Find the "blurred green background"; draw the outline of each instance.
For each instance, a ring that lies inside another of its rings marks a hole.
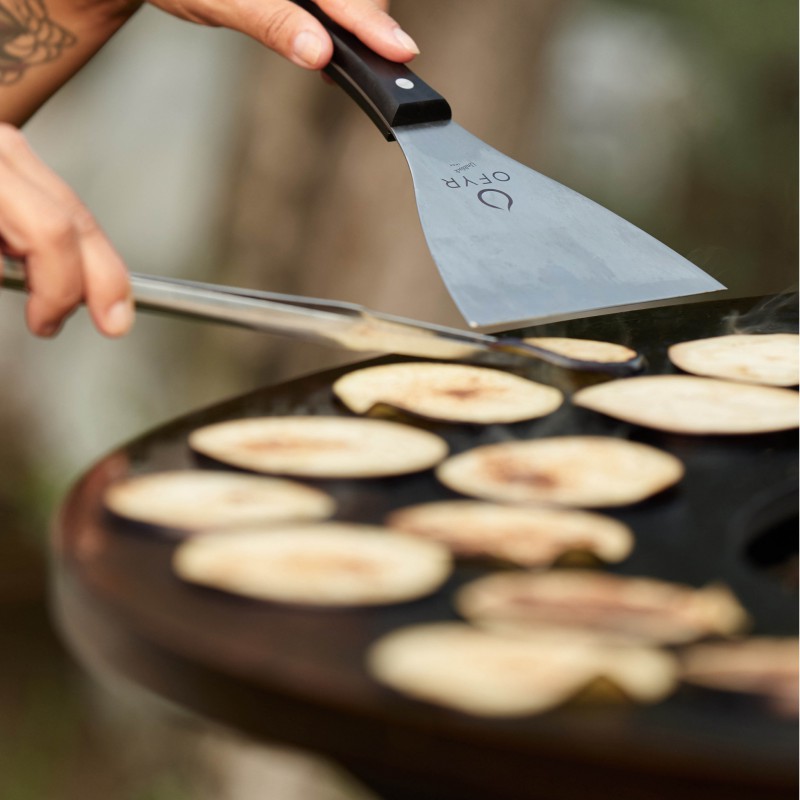
[[[792,291],[797,282],[798,156],[798,5],[792,0],[507,0],[495,4],[472,0],[394,0],[393,13],[422,47],[415,69],[450,100],[459,123],[494,146],[602,203],[682,252],[742,296]],[[189,26],[147,7],[26,128],[35,149],[84,197],[133,269],[341,299],[445,324],[461,324],[425,250],[403,159],[338,92],[238,35]],[[0,796],[6,800],[146,800],[355,797],[360,793],[326,765],[295,753],[257,746],[85,675],[56,636],[47,607],[48,524],[70,484],[89,464],[117,445],[175,416],[264,384],[343,362],[344,354],[239,331],[143,315],[126,342],[103,341],[79,313],[55,342],[36,341],[22,329],[22,297],[0,295],[0,442]]]

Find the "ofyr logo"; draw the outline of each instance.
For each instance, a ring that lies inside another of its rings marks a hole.
[[[479,201],[485,205],[495,209],[504,210],[502,205],[496,205],[488,200],[486,195],[500,195],[504,200],[504,201],[494,197],[490,198],[505,204],[505,210],[510,211],[514,199],[507,193],[498,189],[485,189],[478,192],[477,197]]]
[[[457,178],[441,179],[448,189],[457,189],[475,187],[482,185],[491,185],[495,183],[504,183],[510,181],[511,177],[507,172],[496,171],[490,174],[484,173],[474,178],[468,178],[462,175]],[[494,209],[510,211],[513,204],[513,198],[506,192],[495,188],[478,190],[477,199],[483,204]],[[465,167],[472,167],[477,166],[472,162]]]

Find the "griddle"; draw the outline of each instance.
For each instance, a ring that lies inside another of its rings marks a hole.
[[[248,416],[299,414],[350,415],[332,395],[331,384],[347,367],[272,386],[182,418],[140,437],[101,460],[80,479],[61,508],[55,531],[54,610],[67,641],[90,669],[110,671],[212,720],[257,737],[306,748],[337,760],[386,799],[620,798],[757,798],[761,800],[797,797],[797,721],[779,717],[756,698],[685,685],[664,702],[653,706],[576,702],[542,715],[513,720],[485,720],[406,698],[374,682],[364,670],[364,651],[378,636],[404,625],[457,618],[451,600],[455,588],[497,566],[459,561],[448,584],[429,598],[383,608],[339,610],[291,609],[182,583],[169,570],[175,539],[164,533],[113,518],[101,508],[103,491],[116,478],[176,468],[221,466],[192,455],[186,443],[188,433],[201,425]],[[632,526],[638,541],[631,557],[608,570],[701,586],[717,581],[727,583],[754,618],[753,635],[796,636],[798,624],[796,564],[798,445],[797,432],[737,437],[699,437],[653,432],[566,404],[548,418],[510,425],[476,426],[404,420],[431,429],[446,438],[453,453],[505,439],[577,434],[611,435],[649,443],[677,455],[687,468],[680,486],[635,506],[605,512]],[[674,342],[731,332],[733,323],[750,330],[797,330],[795,299],[775,297],[701,303],[580,320],[522,330],[519,336],[566,335],[620,342],[643,352],[649,373],[673,372],[665,351]],[[338,500],[337,519],[379,524],[388,510],[415,503],[455,497],[428,472],[390,479],[314,481]],[[604,378],[533,363],[522,373],[568,392]]]

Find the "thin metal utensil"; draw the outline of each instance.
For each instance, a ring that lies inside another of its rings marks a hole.
[[[398,142],[411,169],[420,219],[430,252],[450,293],[469,326],[490,329],[521,327],[526,323],[568,319],[600,312],[653,306],[673,298],[722,290],[726,287],[662,243],[596,203],[495,150],[451,120],[451,109],[446,100],[406,67],[383,59],[330,19],[310,0],[293,0],[323,23],[334,41],[334,56],[326,71],[355,100],[387,138]]]
[[[514,338],[503,338],[431,324],[373,311],[357,304],[259,291],[208,283],[132,273],[130,277],[136,306],[143,310],[163,312],[302,339],[359,352],[379,352],[437,359],[470,361],[501,366],[522,366],[536,360],[567,369],[621,375],[631,374],[640,370],[644,363],[640,355],[626,362],[606,363],[574,359]],[[3,286],[18,290],[26,290],[25,267],[19,260],[4,258]]]

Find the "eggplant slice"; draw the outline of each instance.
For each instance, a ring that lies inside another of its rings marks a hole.
[[[656,644],[680,644],[715,635],[733,635],[743,632],[749,624],[748,615],[727,587],[715,585],[699,589],[649,578],[630,577],[582,570],[558,570],[545,573],[523,572],[493,574],[462,587],[456,597],[456,607],[464,617],[474,623],[494,630],[522,633],[555,627],[591,631],[621,641]]]
[[[526,343],[578,360],[612,364],[629,362],[639,356],[636,351],[624,345],[597,340],[562,337],[533,337],[522,340]]]
[[[347,407],[356,413],[365,414],[376,406],[385,405],[430,419],[477,424],[512,423],[541,417],[552,413],[563,404],[563,395],[558,389],[512,374],[489,368],[458,364],[412,362],[382,365],[356,370],[341,377],[333,385],[334,392]]]
[[[652,375],[602,383],[578,391],[572,398],[574,404],[623,421],[667,432],[700,435],[727,435],[775,432],[796,428],[800,422],[800,406],[797,392],[783,388],[768,387],[686,375]]]
[[[392,604],[418,598],[436,590],[450,574],[452,567],[450,555],[443,546],[378,527],[345,523],[320,523],[268,529],[255,528],[222,533],[208,532],[188,539],[177,548],[173,560],[173,569],[182,580],[243,596],[280,603],[332,607]]]
[[[544,712],[582,693],[600,678],[615,684],[624,695],[637,702],[657,702],[669,694],[676,684],[676,662],[672,656],[651,648],[606,645],[594,638],[565,631],[546,631],[535,637],[521,638],[498,635],[461,623],[437,623],[399,629],[385,636],[372,645],[367,655],[368,671],[381,683],[409,696],[478,716],[493,717],[519,717]]]
[[[611,437],[567,436],[523,441],[514,441],[480,447],[452,457],[439,466],[436,473],[441,482],[453,490],[466,495],[496,502],[541,505],[573,506],[590,508],[621,506],[641,501],[677,483],[683,477],[684,469],[680,461],[670,454],[650,446]]]
[[[781,715],[798,716],[798,639],[790,637],[756,637],[735,642],[715,642],[695,645],[682,653],[681,660],[682,679],[686,682],[723,691],[736,692],[763,697],[772,709]]]
[[[385,523],[388,527],[445,544],[456,555],[466,557],[492,557],[525,567],[548,566],[568,552],[590,553],[604,562],[618,562],[627,557],[633,548],[634,538],[631,529],[623,523],[605,515],[569,509],[519,507],[465,500],[427,503],[399,509],[387,515]]]
[[[696,375],[780,387],[797,386],[800,379],[800,335],[793,333],[777,333],[773,334],[735,334],[682,342],[668,348],[669,357],[674,365],[685,371]]]
[[[220,471],[200,470],[177,470],[130,477],[112,484],[104,495],[104,504],[109,511],[123,518],[161,528],[188,531],[240,526],[249,524],[301,520],[320,520],[330,517],[335,511],[335,500],[324,492],[290,480]]]
[[[340,417],[290,416],[240,419],[211,425],[193,431],[189,437],[189,446],[200,454],[236,467],[264,473],[314,478],[361,478],[400,475],[427,469],[439,463],[448,453],[447,443],[437,435],[405,425],[386,421]]]

